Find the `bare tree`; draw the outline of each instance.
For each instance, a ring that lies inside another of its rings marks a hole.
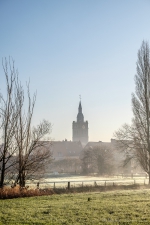
[[[14,62],[13,60],[11,65],[11,61],[9,58],[9,62],[5,59],[2,63],[6,81],[6,91],[5,98],[1,93],[0,96],[0,139],[1,143],[0,148],[0,187],[3,187],[6,174],[7,173],[8,173],[14,164],[14,157],[13,157],[16,151],[16,147],[15,143],[14,134],[16,128],[16,124],[19,113],[19,109],[18,109],[16,104],[17,94],[15,87],[15,84],[18,74],[14,67]]]
[[[90,173],[98,172],[98,174],[102,175],[111,174],[113,171],[113,157],[112,153],[111,148],[105,145],[101,144],[100,146],[89,147],[84,150],[82,159],[82,169],[83,173],[87,174]]]
[[[23,87],[19,81],[18,76],[18,72],[15,70],[13,61],[9,60],[9,64],[5,58],[5,63],[3,63],[3,67],[5,75],[6,81],[6,99],[0,94],[0,135],[1,139],[0,152],[0,169],[1,175],[0,186],[3,187],[5,178],[7,173],[12,174],[18,174],[16,180],[21,186],[25,186],[25,182],[28,175],[44,170],[45,165],[51,158],[51,153],[49,148],[48,150],[44,137],[50,134],[51,130],[51,125],[48,121],[44,120],[36,127],[32,127],[32,123],[33,113],[36,99],[36,95],[35,93],[31,99],[29,85],[28,83],[27,86],[28,106],[25,100],[25,96]],[[26,113],[26,104],[28,108]]]
[[[50,150],[48,147],[47,143],[43,139],[45,136],[50,134],[51,130],[51,125],[48,121],[44,120],[36,127],[32,127],[32,122],[33,114],[36,98],[36,94],[34,94],[32,100],[30,94],[29,84],[27,84],[28,107],[27,113],[25,112],[24,107],[24,93],[23,88],[19,82],[16,83],[16,88],[18,91],[18,99],[17,106],[19,109],[19,114],[16,126],[15,134],[15,138],[17,147],[17,154],[18,152],[16,159],[17,159],[15,168],[17,169],[18,173],[16,180],[16,182],[18,182],[21,187],[25,187],[26,178],[34,174],[36,174],[44,170],[44,165],[45,167],[46,162],[49,162],[52,155]]]
[[[122,151],[126,152],[127,157],[126,158],[126,163],[132,159],[133,159],[140,165],[145,172],[149,174],[149,184],[150,182],[150,50],[149,46],[147,42],[143,41],[142,45],[138,52],[137,69],[137,73],[135,76],[135,94],[132,94],[132,108],[134,117],[133,118],[131,126],[126,124],[114,134],[117,138],[119,147]]]
[[[92,150],[94,149],[90,148],[86,148],[86,150],[85,148],[81,157],[81,160],[82,164],[81,162],[82,169],[82,173],[85,174],[89,174],[87,173],[93,172],[93,163]]]

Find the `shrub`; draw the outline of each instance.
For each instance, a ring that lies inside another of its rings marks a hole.
[[[31,197],[35,196],[50,195],[54,194],[54,191],[51,189],[28,189],[28,187],[22,188],[18,185],[16,187],[12,188],[8,187],[0,188],[0,199],[6,199],[22,197]]]

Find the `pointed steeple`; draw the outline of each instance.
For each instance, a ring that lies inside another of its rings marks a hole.
[[[84,122],[84,117],[82,111],[82,109],[81,100],[80,100],[78,109],[77,122]]]
[[[82,113],[82,110],[81,101],[79,102],[78,113]]]
[[[84,123],[84,117],[82,111],[81,96],[82,95],[79,95],[80,99],[79,98],[78,112],[77,117],[77,121],[73,121],[72,126],[73,136],[72,134],[72,139],[74,142],[79,141],[81,142],[84,147],[88,142],[88,121],[85,121]]]

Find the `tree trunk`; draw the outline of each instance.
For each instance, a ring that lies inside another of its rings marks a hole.
[[[149,186],[150,184],[150,152],[149,155],[149,170],[148,174],[149,178]]]
[[[25,187],[25,171],[21,171],[19,174],[19,183],[20,187]]]
[[[4,184],[4,169],[2,169],[1,176],[0,188],[3,188]]]
[[[3,158],[1,171],[1,175],[0,188],[3,188],[4,184],[5,170],[5,155]]]

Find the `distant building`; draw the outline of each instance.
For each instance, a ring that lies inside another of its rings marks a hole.
[[[82,150],[83,149],[80,141],[78,142],[74,142],[65,140],[63,141],[53,141],[51,142],[51,146],[50,148],[53,155],[53,158],[56,160],[61,160],[67,158],[79,158],[80,155]]]
[[[77,122],[73,121],[72,126],[72,138],[73,142],[80,141],[84,147],[88,142],[88,121],[85,121],[84,123],[84,117],[82,111],[81,100],[79,103],[77,118]]]

